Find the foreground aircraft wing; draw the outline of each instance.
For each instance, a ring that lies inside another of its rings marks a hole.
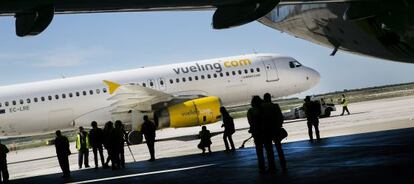
[[[111,105],[113,108],[111,112],[114,113],[123,113],[132,110],[146,111],[150,111],[152,105],[162,102],[167,102],[173,99],[173,96],[169,94],[163,92],[139,85],[129,84],[122,85],[117,83],[105,80],[104,82],[109,88],[109,92],[112,96],[108,100],[114,101]]]
[[[213,18],[212,26],[216,29],[222,29],[242,25],[256,20],[265,15],[275,8],[279,4],[300,4],[336,2],[347,2],[356,0],[167,0],[153,0],[149,1],[135,0],[64,0],[46,1],[24,0],[4,0],[0,2],[0,16],[13,16],[17,19],[15,20],[16,34],[21,37],[37,35],[45,30],[52,21],[55,14],[97,13],[108,12],[127,12],[150,11],[186,10],[216,9]],[[368,0],[357,0],[359,1],[370,1]]]

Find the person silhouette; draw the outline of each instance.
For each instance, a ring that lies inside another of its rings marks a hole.
[[[102,166],[105,167],[105,162],[103,153],[103,149],[102,145],[104,141],[104,134],[101,128],[98,128],[97,123],[96,121],[92,121],[91,124],[92,129],[89,132],[89,140],[93,151],[94,157],[95,168],[98,168],[98,152],[101,159]]]
[[[223,121],[222,127],[224,127],[223,139],[224,141],[226,150],[224,151],[235,151],[235,148],[232,136],[235,132],[235,128],[233,119],[228,112],[225,107],[221,107],[220,110],[222,117],[222,123]],[[230,142],[230,146],[229,148],[229,144]]]
[[[114,127],[112,121],[108,121],[105,125],[103,130],[104,136],[103,144],[105,148],[107,151],[107,155],[108,155],[105,163],[104,168],[109,168],[109,165],[108,167],[110,160],[112,163],[113,166],[113,159],[111,159],[111,157],[113,154],[113,150],[111,140],[112,132]]]
[[[200,139],[200,143],[198,144],[198,148],[201,149],[203,154],[204,154],[206,150],[204,149],[207,147],[210,154],[211,152],[211,143],[212,145],[211,138],[211,134],[209,130],[207,130],[206,126],[202,126],[202,130],[200,131],[198,136]]]
[[[272,103],[271,99],[271,95],[269,93],[265,93],[263,98],[264,102],[262,103],[263,115],[263,120],[265,120],[267,125],[269,125],[271,132],[269,132],[271,135],[271,139],[272,139],[276,149],[277,150],[280,163],[282,170],[285,171],[287,170],[286,163],[286,161],[282,147],[281,140],[283,139],[281,134],[282,132],[282,127],[284,119],[283,120],[283,115],[279,106],[277,103]]]
[[[56,137],[54,141],[56,152],[59,164],[63,173],[63,177],[66,178],[66,177],[70,177],[70,173],[69,162],[68,158],[71,153],[69,146],[69,142],[67,137],[62,135],[60,130],[55,131]]]
[[[146,115],[145,114],[143,118],[144,122],[142,126],[141,131],[145,137],[146,143],[150,153],[150,159],[147,161],[153,162],[151,161],[155,161],[155,150],[154,146],[156,134],[156,127],[154,122],[150,121],[148,116]]]
[[[250,126],[250,130],[249,131],[252,135],[254,140],[258,161],[259,173],[265,173],[265,164],[264,159],[263,148],[267,149],[266,150],[268,161],[269,171],[274,171],[275,169],[274,156],[272,144],[272,140],[270,134],[268,134],[266,128],[269,129],[268,125],[264,124],[262,113],[262,99],[258,96],[254,96],[251,101],[251,107],[247,113],[248,122]]]
[[[1,172],[0,183],[5,183],[5,184],[9,182],[9,174],[7,164],[7,154],[9,151],[9,150],[5,145],[0,142],[0,170]]]
[[[319,141],[321,140],[320,136],[319,127],[319,116],[321,113],[321,109],[320,105],[318,101],[311,101],[310,96],[306,96],[304,101],[303,108],[304,109],[307,120],[308,134],[309,134],[310,142],[313,142],[313,138],[312,125],[315,129],[315,132],[317,140]]]

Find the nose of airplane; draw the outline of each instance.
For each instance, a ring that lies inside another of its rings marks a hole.
[[[319,83],[320,79],[320,75],[319,72],[316,71],[316,70],[309,68],[308,67],[309,72],[308,73],[308,80],[311,86],[312,87]]]

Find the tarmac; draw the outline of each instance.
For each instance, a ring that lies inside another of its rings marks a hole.
[[[145,144],[130,146],[131,152],[125,146],[126,160],[127,164],[125,169],[114,171],[110,169],[95,169],[91,168],[79,170],[77,164],[77,156],[74,145],[70,145],[73,153],[70,157],[71,171],[71,178],[66,180],[62,178],[53,146],[48,146],[8,153],[8,158],[11,183],[129,183],[280,183],[414,183],[414,131],[414,96],[402,97],[356,103],[348,105],[352,115],[338,116],[339,112],[333,113],[333,117],[321,119],[320,128],[323,141],[311,143],[307,140],[307,129],[305,120],[287,121],[284,126],[290,134],[283,144],[287,160],[288,172],[279,171],[275,173],[258,174],[256,154],[252,141],[247,142],[246,147],[229,153],[224,152],[220,123],[207,126],[216,135],[212,139],[212,147],[213,153],[202,155],[196,146],[198,142],[195,135],[201,127],[177,129],[168,129],[157,131],[156,153],[157,161],[148,163],[148,152]],[[235,143],[238,147],[244,139],[249,137],[247,130],[248,125],[245,118],[235,119],[237,132],[233,136]],[[94,167],[92,153],[89,157],[91,167]],[[337,110],[342,110],[338,105]],[[132,157],[132,152],[136,161]]]

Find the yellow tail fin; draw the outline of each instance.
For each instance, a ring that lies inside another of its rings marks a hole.
[[[108,86],[109,90],[109,94],[113,94],[121,85],[117,83],[111,81],[105,80],[102,81]]]

